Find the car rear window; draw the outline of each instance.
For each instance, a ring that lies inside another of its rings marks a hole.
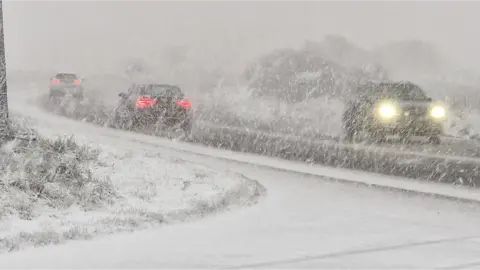
[[[58,74],[54,77],[57,79],[69,80],[73,80],[77,79],[77,75],[75,74],[59,73],[61,74]]]
[[[157,85],[151,84],[149,85],[138,85],[136,89],[136,92],[140,95],[146,95],[160,97],[182,98],[184,94],[183,93],[179,87],[168,85]]]

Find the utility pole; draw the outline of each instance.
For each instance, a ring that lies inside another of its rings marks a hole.
[[[0,0],[0,138],[5,139],[10,137],[10,129],[9,114],[7,92],[7,75],[5,53],[4,31],[3,12],[3,2],[4,1]]]

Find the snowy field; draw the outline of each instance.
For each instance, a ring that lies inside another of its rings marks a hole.
[[[39,146],[25,145],[25,141],[15,141],[4,146],[2,150],[2,166],[6,167],[6,172],[2,176],[3,185],[0,194],[2,198],[1,208],[3,213],[0,223],[0,252],[15,251],[26,247],[58,244],[77,239],[90,239],[95,236],[148,228],[154,226],[200,218],[212,213],[237,207],[254,204],[267,192],[257,181],[249,179],[237,173],[223,171],[171,157],[146,149],[142,149],[101,146],[94,144],[87,146],[75,143],[75,137],[63,139],[59,138],[49,141],[40,136]],[[68,170],[59,176],[62,166]]]

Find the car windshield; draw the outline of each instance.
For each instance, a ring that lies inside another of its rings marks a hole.
[[[423,90],[419,87],[413,84],[380,84],[374,87],[374,92],[378,95],[385,96],[391,98],[405,100],[427,100],[428,98]]]
[[[183,97],[183,94],[179,88],[177,87],[172,86],[168,85],[154,85],[151,84],[147,85],[138,85],[136,90],[139,95],[160,96],[176,97],[179,98]]]

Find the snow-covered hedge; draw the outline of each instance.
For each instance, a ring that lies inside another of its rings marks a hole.
[[[17,135],[15,139],[3,145],[0,151],[1,192],[2,196],[1,205],[1,213],[3,217],[13,215],[20,216],[26,218],[32,218],[32,210],[40,203],[55,208],[65,208],[75,204],[86,210],[98,207],[115,197],[115,192],[108,179],[100,179],[93,176],[89,167],[89,163],[94,163],[98,159],[99,151],[85,146],[78,145],[71,137],[51,139],[40,136],[31,131],[15,127]]]
[[[366,147],[357,147],[328,142],[316,141],[309,138],[301,138],[293,136],[286,136],[279,134],[270,134],[265,132],[251,131],[241,128],[228,128],[205,126],[202,133],[197,133],[196,140],[207,145],[242,152],[246,152],[292,160],[327,165],[339,168],[345,168],[361,170],[389,175],[393,175],[444,183],[463,185],[477,188],[480,184],[480,177],[478,173],[480,166],[473,162],[446,159],[440,156],[431,155],[419,156],[409,151],[384,151],[377,149],[370,149]]]

